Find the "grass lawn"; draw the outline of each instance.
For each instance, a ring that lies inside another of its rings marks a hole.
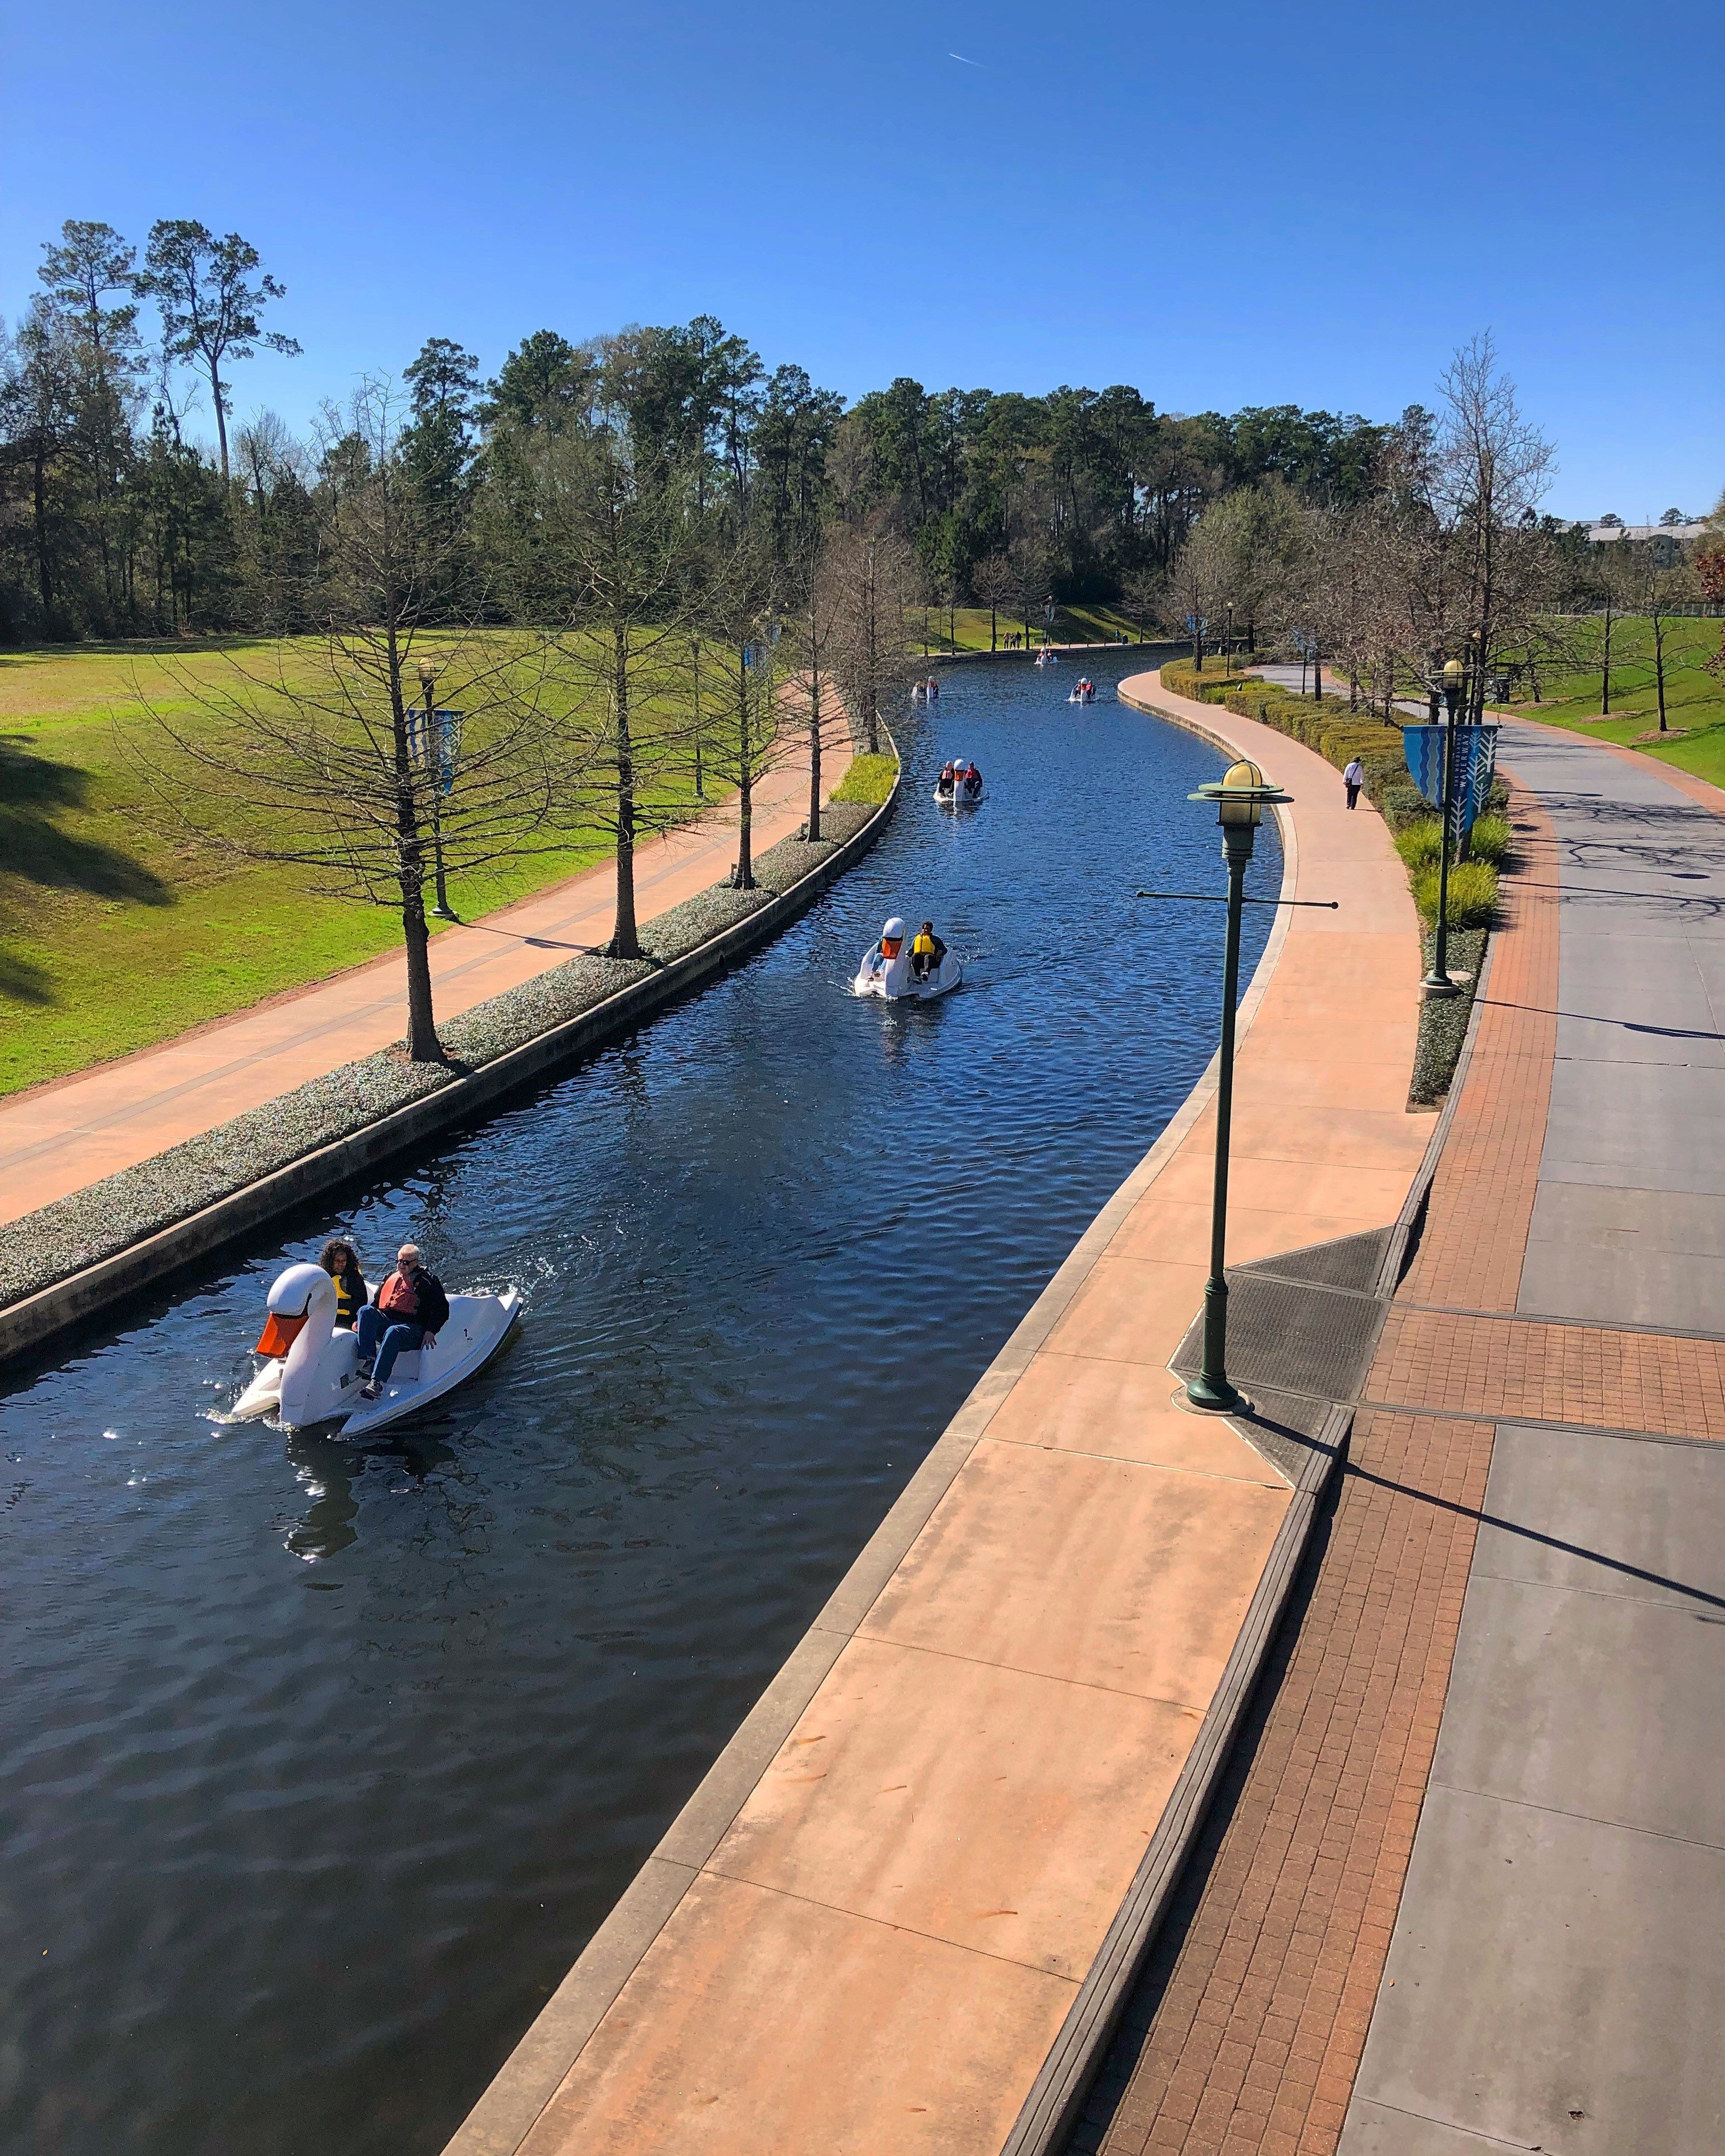
[[[1562,726],[1603,741],[1635,747],[1718,784],[1725,785],[1725,678],[1706,670],[1704,662],[1719,651],[1725,620],[1683,617],[1671,621],[1667,630],[1666,698],[1669,727],[1686,736],[1662,744],[1637,739],[1657,728],[1658,716],[1650,624],[1645,618],[1625,617],[1613,629],[1612,716],[1601,718],[1601,675],[1597,669],[1553,672],[1541,680],[1542,701],[1519,700],[1505,707],[1517,715]],[[1587,619],[1567,625],[1589,645],[1599,644],[1599,622]]]
[[[168,837],[138,819],[151,795],[121,753],[116,727],[141,718],[145,700],[188,726],[212,723],[186,691],[185,675],[219,685],[235,661],[263,672],[273,664],[275,646],[227,639],[172,650],[171,666],[147,647],[95,646],[0,654],[0,1094],[126,1053],[398,947],[399,917],[386,909],[316,895],[309,870],[245,863],[190,838]],[[577,872],[609,850],[605,834],[451,879],[451,904],[471,918]],[[653,799],[672,819],[693,808],[692,773],[668,781]],[[288,656],[311,669],[321,648],[310,640]]]
[[[927,612],[927,649],[932,654],[957,651],[990,650],[990,618],[988,608],[959,607],[951,617],[946,609],[931,606]],[[1047,630],[1050,640],[1056,643],[1110,643],[1122,631],[1132,642],[1138,641],[1137,626],[1117,609],[1106,606],[1058,608],[1055,622]],[[1002,612],[995,618],[1000,648],[1009,634],[1023,633],[1023,622]],[[924,643],[921,609],[909,615],[910,642],[913,652],[921,652]],[[1031,624],[1032,642],[1040,642],[1044,625],[1039,619]]]

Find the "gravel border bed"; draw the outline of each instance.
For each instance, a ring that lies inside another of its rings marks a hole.
[[[339,1067],[274,1100],[8,1224],[0,1243],[0,1309],[120,1252],[230,1194],[436,1091],[588,1010],[759,911],[815,869],[877,813],[872,804],[840,803],[824,808],[822,840],[787,839],[766,850],[755,863],[757,888],[746,892],[718,884],[658,916],[643,931],[644,959],[627,963],[583,953],[439,1024],[449,1065],[414,1065],[406,1060],[403,1043]]]
[[[1452,978],[1463,971],[1470,976],[1455,996],[1422,1002],[1409,1100],[1410,1106],[1434,1106],[1447,1094],[1463,1045],[1484,958],[1488,931],[1450,931],[1447,943],[1447,965]],[[1423,940],[1424,963],[1429,971],[1435,953],[1435,937],[1428,932]]]

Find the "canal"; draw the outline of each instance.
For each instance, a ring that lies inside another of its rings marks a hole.
[[[611,1906],[1049,1276],[1186,1095],[1212,1051],[1219,979],[1220,909],[1134,904],[1134,887],[1222,888],[1214,819],[1185,797],[1224,761],[1204,742],[1111,701],[1137,657],[1087,659],[1106,701],[1077,710],[1063,701],[1080,668],[1002,662],[946,670],[941,701],[901,721],[906,788],[889,834],[799,924],[749,963],[486,1126],[119,1316],[0,1397],[5,1503],[0,1903],[9,1933],[0,2035],[0,2147],[77,2156],[434,2156]],[[520,1282],[528,1308],[515,1343],[484,1378],[374,1450],[224,1424],[275,1270],[351,1231],[372,1274],[410,1234],[450,1287]],[[888,911],[932,920],[967,965],[957,994],[908,1011],[850,998],[847,978]],[[933,770],[954,752],[982,762],[991,798],[957,820],[929,800]],[[1273,892],[1280,854],[1267,832],[1251,875]],[[1248,975],[1272,916],[1248,915]]]

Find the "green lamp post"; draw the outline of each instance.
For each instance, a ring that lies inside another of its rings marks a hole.
[[[1254,762],[1242,759],[1230,767],[1219,783],[1207,783],[1188,798],[1216,803],[1229,880],[1219,1072],[1209,1276],[1204,1291],[1202,1372],[1185,1386],[1185,1401],[1195,1409],[1216,1413],[1239,1412],[1249,1405],[1226,1375],[1227,1285],[1225,1276],[1225,1243],[1235,1027],[1245,870],[1253,855],[1255,833],[1266,807],[1289,803],[1293,798],[1276,786]]]
[[[1447,714],[1440,768],[1440,839],[1439,898],[1431,968],[1421,985],[1427,998],[1442,998],[1459,993],[1447,973],[1447,899],[1449,881],[1450,808],[1454,778],[1455,730],[1467,669],[1461,660],[1453,656],[1444,664],[1440,677]]]

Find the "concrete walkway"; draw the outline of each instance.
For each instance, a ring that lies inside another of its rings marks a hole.
[[[398,951],[141,1052],[0,1101],[0,1222],[12,1220],[401,1039],[405,1033],[405,961]],[[615,874],[608,860],[527,900],[434,937],[429,948],[435,1013],[441,1022],[608,940],[614,923]],[[695,822],[641,845],[636,857],[637,911],[641,923],[722,880],[736,857],[737,811],[733,797]],[[756,854],[796,832],[807,816],[809,763],[805,737],[755,788],[752,830]],[[829,788],[840,783],[852,757],[848,740],[823,747],[823,778]]]
[[[1345,2156],[1468,2156],[1485,2147],[1712,2156],[1725,2146],[1725,2066],[1717,2021],[1725,1980],[1725,1793],[1717,1738],[1725,1721],[1725,1451],[1683,1440],[1725,1435],[1720,1378],[1725,1305],[1725,817],[1676,791],[1650,759],[1616,756],[1569,733],[1507,725],[1502,754],[1551,819],[1560,928],[1551,1095],[1515,1309],[1563,1324],[1522,1330],[1543,1348],[1546,1416],[1497,1424],[1448,1699],[1394,1935],[1342,2144]],[[1624,1380],[1639,1365],[1668,1357],[1674,1381],[1655,1417],[1635,1414]],[[1686,1379],[1670,1333],[1692,1332]],[[1487,1352],[1502,1355],[1512,1334],[1500,1322]]]
[[[1214,1085],[1205,1081],[1045,1291],[777,1680],[451,2144],[451,2156],[650,2156],[834,2149],[858,2156],[996,2156],[1131,1884],[1205,1717],[1291,1502],[1290,1484],[1233,1425],[1177,1411],[1168,1363],[1201,1300],[1208,1230]],[[1153,675],[1123,684],[1262,762],[1297,798],[1286,841],[1287,891],[1340,900],[1340,911],[1284,913],[1244,1007],[1235,1114],[1232,1256],[1243,1260],[1387,1225],[1402,1205],[1432,1124],[1405,1111],[1416,1024],[1417,937],[1405,878],[1376,814],[1345,813],[1338,776],[1318,757],[1248,721],[1162,696]]]
[[[1681,773],[1554,730],[1512,725],[1503,742],[1521,856],[1481,998],[1475,1042],[1417,1249],[1379,1340],[1329,1523],[1293,1596],[1249,1730],[1073,2149],[1348,2156],[1482,2156],[1489,2149],[1695,2156],[1725,2147],[1725,2079],[1715,2026],[1725,1953],[1725,1800],[1714,1760],[1725,1680],[1725,1336],[1717,1310],[1725,1150],[1718,1134],[1725,962],[1725,797]]]

